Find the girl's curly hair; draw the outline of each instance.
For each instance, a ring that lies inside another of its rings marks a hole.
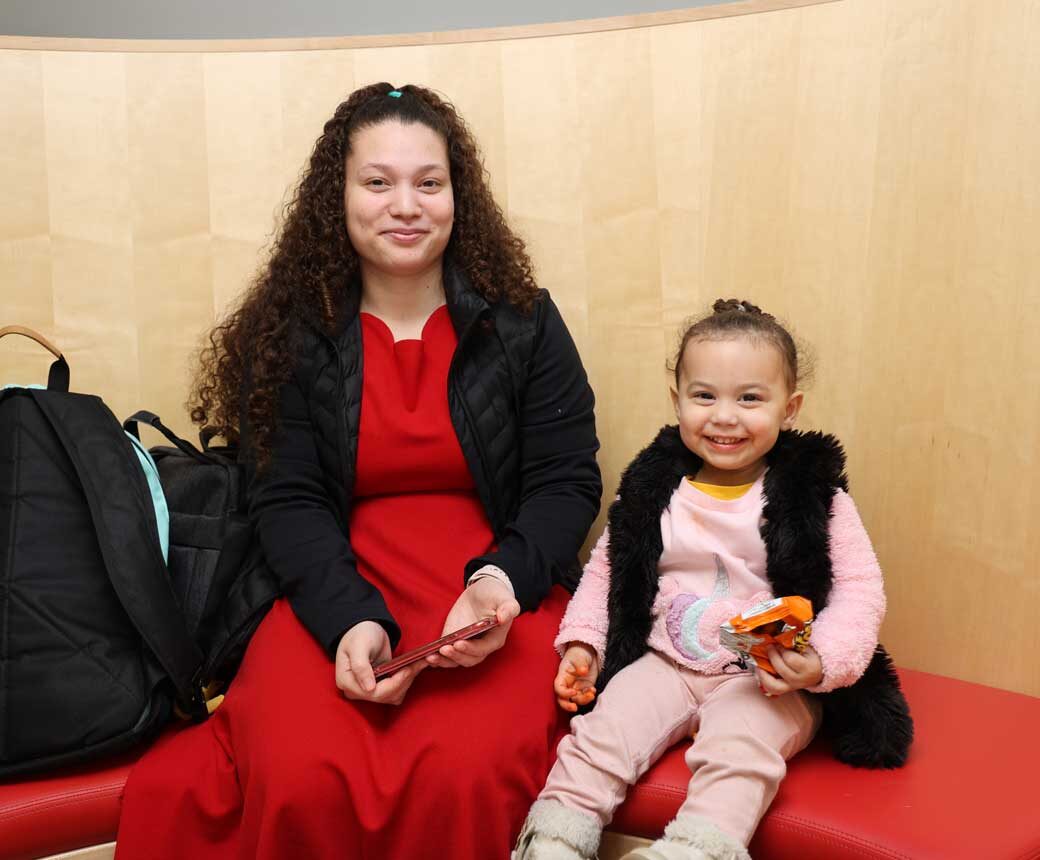
[[[775,317],[748,301],[744,300],[719,298],[713,303],[712,313],[696,318],[688,319],[684,324],[677,351],[668,368],[674,375],[676,388],[680,388],[680,374],[682,361],[687,345],[692,342],[743,337],[772,344],[783,358],[785,382],[791,392],[811,381],[813,360],[807,346],[798,344],[786,327]]]
[[[292,376],[295,336],[305,324],[333,336],[341,327],[347,292],[358,287],[359,259],[347,235],[344,197],[345,163],[354,135],[361,129],[392,120],[408,124],[421,123],[438,133],[446,142],[454,201],[454,224],[445,253],[468,277],[473,287],[488,301],[504,300],[526,313],[531,309],[537,290],[525,245],[511,230],[490,191],[479,148],[454,106],[426,88],[410,85],[397,88],[383,81],[357,90],[336,109],[317,140],[307,166],[285,211],[285,218],[266,263],[235,308],[211,330],[198,358],[198,367],[189,401],[192,422],[210,426],[232,443],[240,440],[240,421],[248,422],[250,454],[261,467],[268,463],[276,426],[279,388]]]

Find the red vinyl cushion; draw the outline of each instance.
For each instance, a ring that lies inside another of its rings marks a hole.
[[[121,794],[132,764],[140,754],[139,750],[101,764],[79,767],[55,776],[0,785],[0,859],[5,860],[23,860],[114,841],[118,821]]]
[[[1037,809],[1037,784],[1040,780],[1040,699],[915,671],[899,670],[916,724],[916,738],[908,765],[897,771],[856,770],[837,762],[819,740],[790,763],[788,775],[749,849],[755,860],[1033,860],[1040,860],[1040,816]],[[86,767],[54,777],[0,785],[0,860],[20,860],[112,841],[117,829],[120,795],[135,754],[129,754],[102,766]],[[630,793],[609,829],[652,838],[659,835],[682,801],[689,776],[679,747],[660,760]]]
[[[793,760],[775,801],[760,825],[749,851],[756,860],[850,860],[912,858],[916,860],[1035,860],[1040,857],[1040,812],[1037,801],[1040,778],[1040,699],[916,671],[899,670],[915,723],[915,741],[905,768],[887,771],[850,768],[834,759],[821,739]],[[630,792],[609,830],[655,839],[674,815],[684,797],[689,776],[681,748],[675,748],[659,761]]]

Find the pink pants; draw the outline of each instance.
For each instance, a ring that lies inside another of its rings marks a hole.
[[[597,817],[605,827],[628,790],[669,747],[696,731],[696,738],[684,757],[692,775],[679,816],[696,815],[710,820],[720,829],[747,846],[786,772],[786,760],[804,748],[814,736],[820,721],[820,704],[801,692],[768,698],[761,692],[754,674],[705,676],[679,666],[653,650],[614,676],[591,713],[573,719],[571,732],[559,745],[558,758],[539,797]]]

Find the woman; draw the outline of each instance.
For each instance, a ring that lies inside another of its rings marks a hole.
[[[553,697],[542,691],[556,659],[551,646],[567,596],[560,587],[598,510],[600,490],[592,394],[576,350],[556,307],[534,284],[527,255],[489,193],[476,144],[453,108],[426,89],[382,83],[358,90],[337,109],[318,140],[269,263],[239,308],[214,333],[198,385],[193,418],[235,432],[241,403],[243,446],[251,458],[250,507],[265,553],[285,592],[256,632],[224,703],[208,722],[163,739],[130,774],[118,840],[119,860],[137,857],[236,857],[469,858],[504,857],[550,766],[557,726]],[[376,683],[373,665],[490,614],[502,623],[482,638],[459,643]]]

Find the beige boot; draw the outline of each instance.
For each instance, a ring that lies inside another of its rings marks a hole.
[[[555,801],[539,800],[533,804],[519,836],[515,849],[510,856],[512,860],[595,860],[601,835],[600,821],[589,814],[569,808]]]
[[[683,816],[674,820],[667,826],[663,837],[647,847],[638,848],[624,855],[623,860],[752,860],[745,847],[730,836],[724,833],[708,820],[693,816]]]

